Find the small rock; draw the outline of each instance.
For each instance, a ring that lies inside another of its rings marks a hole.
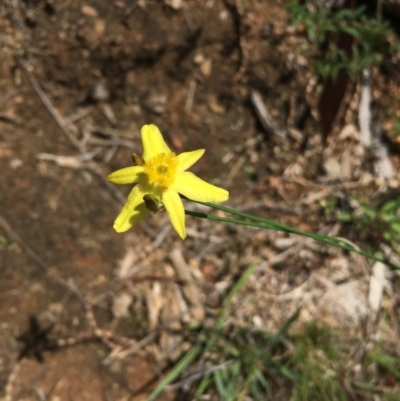
[[[353,124],[347,124],[340,132],[338,136],[339,140],[353,139],[358,141],[360,136],[360,134],[355,125]]]
[[[90,91],[89,95],[89,99],[95,102],[107,101],[108,100],[110,95],[109,91],[103,82],[98,82],[93,85],[93,86]]]
[[[294,128],[289,128],[288,131],[289,136],[294,140],[297,142],[301,142],[304,138],[304,137],[301,131]]]
[[[182,139],[179,137],[175,135],[174,134],[171,138],[172,145],[173,145],[175,149],[181,150],[183,147]]]
[[[147,103],[147,107],[153,112],[160,115],[164,113],[166,111],[167,97],[165,94],[160,93],[156,93],[148,97]]]
[[[328,158],[324,163],[324,169],[327,175],[330,179],[336,179],[341,177],[342,175],[342,167],[338,160],[334,158]]]
[[[94,7],[87,5],[83,5],[81,9],[82,14],[83,14],[90,17],[96,17],[98,16],[98,12],[97,11]]]
[[[205,59],[204,55],[201,53],[197,53],[194,57],[193,62],[197,65],[202,65],[200,64],[204,63]]]
[[[219,18],[221,21],[225,21],[227,20],[229,16],[229,12],[226,10],[222,10],[219,14]]]
[[[12,169],[16,169],[23,165],[23,161],[19,159],[12,159],[9,164],[10,168]]]
[[[222,301],[222,297],[221,293],[217,291],[212,291],[208,296],[205,303],[208,307],[212,308],[216,308],[220,307]]]
[[[94,25],[94,32],[97,39],[103,36],[106,26],[106,22],[102,19],[97,19]]]
[[[210,110],[216,114],[224,114],[226,110],[225,109],[222,105],[219,104],[215,96],[211,95],[208,100],[208,103]]]
[[[260,328],[263,326],[263,322],[260,316],[256,315],[254,316],[253,317],[253,323],[255,327]]]
[[[203,321],[205,316],[205,312],[204,307],[200,304],[198,304],[190,309],[190,320],[192,324],[199,323]]]
[[[369,312],[367,294],[366,296],[367,284],[360,280],[353,280],[343,284],[330,286],[324,295],[320,299],[316,306],[316,319],[329,326],[338,328],[343,327],[359,327],[360,323],[367,317]]]
[[[124,292],[114,298],[112,309],[113,316],[118,319],[119,318],[129,317],[129,308],[131,304],[133,299],[131,294]]]
[[[142,110],[140,105],[138,104],[132,104],[129,109],[131,112],[133,116],[140,116],[142,114]]]
[[[182,0],[168,0],[167,3],[170,7],[176,10],[180,9],[182,6]]]
[[[200,65],[200,69],[201,73],[205,76],[209,76],[211,73],[212,66],[212,62],[211,59],[207,59]]]

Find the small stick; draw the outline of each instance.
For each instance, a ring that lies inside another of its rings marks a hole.
[[[266,133],[268,134],[272,133],[280,137],[285,139],[287,136],[287,132],[275,122],[273,120],[265,106],[261,96],[259,92],[252,90],[250,98],[258,118]]]
[[[186,113],[190,113],[190,112],[192,108],[194,96],[197,84],[195,79],[192,79],[189,84],[189,86],[186,100],[184,109]]]
[[[363,72],[363,81],[359,106],[358,121],[360,129],[360,140],[361,144],[365,147],[370,147],[372,143],[371,122],[372,117],[371,114],[371,92],[370,71],[366,68]]]
[[[234,156],[236,153],[240,153],[246,149],[251,147],[255,145],[263,140],[263,135],[259,134],[254,137],[248,138],[244,143],[237,145],[234,149],[223,156],[222,161],[223,164],[227,164]]]
[[[24,63],[20,58],[19,62],[35,91],[64,133],[70,140],[75,147],[81,154],[87,153],[84,147],[72,133],[68,130],[66,121],[65,121],[54,107],[47,96],[43,91],[37,81]],[[87,163],[88,167],[102,182],[114,195],[117,200],[120,204],[124,204],[126,200],[125,198],[119,190],[115,188],[115,186],[108,182],[103,172],[98,164],[92,160]]]
[[[36,156],[40,160],[47,160],[54,161],[58,165],[64,167],[68,167],[77,169],[85,167],[85,162],[94,158],[102,149],[101,147],[95,147],[92,151],[79,156],[69,156],[57,155],[46,153],[40,153]]]
[[[74,123],[79,120],[85,117],[90,114],[91,114],[92,110],[88,109],[82,109],[84,110],[80,110],[72,115],[71,115],[65,119],[66,125]]]
[[[225,179],[225,186],[228,187],[230,186],[234,178],[241,168],[245,162],[245,158],[242,156],[238,158],[238,159],[232,167],[230,171]]]
[[[132,142],[127,140],[115,138],[116,137],[111,137],[111,139],[91,138],[89,137],[86,142],[87,144],[103,146],[116,146],[114,145],[126,147],[132,151],[137,151],[137,146]]]
[[[168,224],[160,231],[156,239],[152,242],[153,249],[158,248],[164,240],[171,229],[171,225],[169,224]]]
[[[114,156],[116,152],[118,149],[118,145],[112,145],[106,154],[103,158],[102,162],[105,164],[108,164]]]
[[[159,335],[158,331],[153,331],[139,341],[135,343],[132,342],[131,346],[123,350],[120,349],[115,351],[108,356],[103,362],[106,365],[117,358],[121,360],[126,357],[141,350],[144,347],[150,343],[155,340],[155,338]]]
[[[16,361],[16,362],[8,377],[6,386],[5,387],[5,394],[3,398],[2,397],[2,401],[12,401],[13,396],[12,398],[14,388],[17,382],[17,376],[21,368],[21,365],[22,361]]]
[[[49,99],[40,86],[35,78],[29,70],[25,63],[20,59],[19,62],[22,68],[26,74],[31,84],[35,91],[46,107],[52,116],[56,121],[64,133],[69,139],[74,146],[81,152],[79,153],[86,153],[84,148],[77,139],[67,128],[68,123],[64,120],[58,112],[53,106]]]

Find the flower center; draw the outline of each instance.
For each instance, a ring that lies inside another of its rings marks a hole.
[[[173,183],[178,163],[178,160],[176,156],[173,152],[168,153],[160,153],[145,163],[144,170],[151,184],[160,187],[167,188]]]

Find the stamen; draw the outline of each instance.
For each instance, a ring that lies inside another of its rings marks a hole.
[[[176,155],[172,152],[168,153],[163,153],[159,154],[148,161],[146,163],[144,170],[149,180],[150,184],[164,188],[168,188],[172,184],[174,180],[178,162]]]

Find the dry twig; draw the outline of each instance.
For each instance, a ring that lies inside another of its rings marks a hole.
[[[250,98],[255,110],[257,116],[266,133],[269,134],[273,134],[285,139],[287,137],[287,133],[285,129],[279,126],[272,118],[270,114],[266,108],[260,93],[254,90],[251,93]]]
[[[68,128],[68,123],[65,121],[54,107],[51,102],[38,83],[36,79],[31,72],[30,69],[23,60],[19,59],[19,63],[26,74],[35,91],[51,115],[74,146],[81,154],[85,154],[86,152],[85,148],[71,132]],[[125,198],[120,191],[116,189],[114,185],[111,184],[106,180],[105,175],[98,164],[92,160],[87,163],[89,169],[93,172],[112,193],[119,203],[124,204],[125,202]]]
[[[194,79],[192,79],[189,84],[189,86],[186,100],[184,109],[186,113],[190,113],[191,109],[192,109],[193,101],[196,89],[196,80]]]
[[[238,145],[231,151],[225,154],[222,159],[223,164],[227,164],[235,155],[236,154],[243,152],[245,150],[254,146],[263,140],[263,135],[259,134],[254,137],[248,138],[245,142]]]

